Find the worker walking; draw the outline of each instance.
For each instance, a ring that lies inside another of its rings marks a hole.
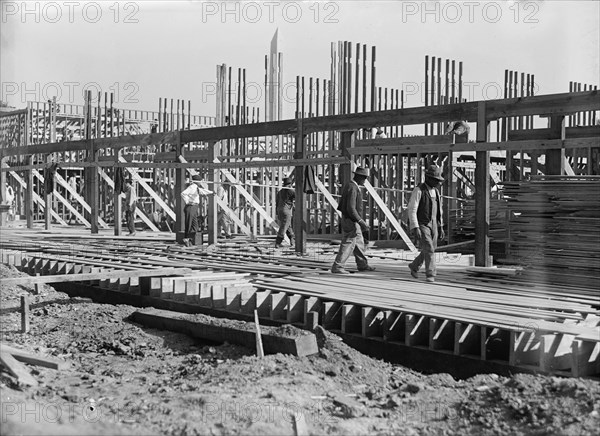
[[[414,239],[420,246],[420,254],[408,265],[413,278],[418,278],[418,272],[423,263],[425,263],[427,282],[434,282],[436,274],[435,253],[437,246],[437,239],[443,239],[445,235],[443,228],[442,198],[438,187],[444,180],[441,174],[441,168],[433,164],[426,169],[424,182],[415,187],[411,195],[408,207],[409,226]]]
[[[295,237],[292,225],[292,218],[295,199],[295,191],[292,186],[292,182],[290,178],[287,177],[283,179],[283,187],[278,192],[276,198],[276,212],[279,226],[279,230],[276,238],[275,245],[276,248],[281,248],[285,235],[290,239],[290,243],[293,249],[295,242]]]
[[[6,189],[6,198],[5,203],[9,206],[8,215],[8,220],[10,221],[14,221],[15,217],[14,207],[15,195],[13,188],[7,182],[5,183]]]
[[[331,269],[332,273],[343,274],[350,274],[345,268],[345,264],[352,253],[354,255],[357,265],[359,271],[373,271],[376,269],[368,265],[365,242],[362,232],[369,230],[366,222],[362,219],[363,205],[363,199],[361,189],[369,175],[368,169],[359,167],[354,172],[354,179],[343,187],[342,194],[338,209],[342,214],[341,226],[342,230],[342,240],[338,253]]]
[[[132,181],[128,179],[125,182],[125,215],[126,221],[129,231],[129,236],[135,236],[135,213],[137,206],[137,195],[134,188],[133,189]]]
[[[231,219],[219,205],[217,217],[217,232],[220,236],[222,228],[225,239],[226,238],[231,238],[230,227],[232,223]],[[227,189],[225,184],[223,184],[218,186],[216,193],[216,195],[220,200],[226,204],[229,202]]]
[[[196,235],[199,229],[199,222],[200,200],[202,196],[213,194],[212,191],[205,189],[200,186],[202,179],[199,175],[194,175],[192,178],[192,183],[180,194],[185,204],[184,211],[185,220],[184,237],[184,243],[187,245],[195,245]]]

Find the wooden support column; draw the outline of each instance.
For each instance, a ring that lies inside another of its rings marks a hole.
[[[545,175],[561,175],[565,173],[565,148],[546,150],[546,156]],[[558,139],[565,140],[565,117],[564,116],[556,116],[550,117],[550,126],[551,133],[550,139]]]
[[[114,235],[119,237],[122,233],[122,211],[121,192],[117,190],[115,185],[113,191],[114,215]],[[114,149],[114,158],[116,163],[119,162],[120,153],[120,149]],[[118,169],[115,167],[115,171]]]
[[[340,151],[342,151],[342,155],[347,158],[351,160],[351,156],[347,149],[353,148],[355,145],[355,131],[345,131],[341,133]],[[351,161],[346,164],[346,163],[340,165],[339,171],[340,179],[342,186],[348,183],[352,180],[352,165]]]
[[[181,168],[175,168],[175,191],[174,195],[175,199],[175,211],[176,215],[175,224],[175,230],[176,234],[184,231],[184,206],[185,206],[181,197],[181,193],[185,188],[185,169]],[[183,156],[183,148],[179,133],[175,146],[176,156],[175,161],[179,162],[179,156]]]
[[[97,234],[99,229],[98,223],[99,219],[99,203],[100,199],[99,194],[99,183],[98,166],[92,166],[89,168],[90,190],[90,195],[89,202],[91,210],[90,220],[91,230],[91,234]],[[93,138],[89,140],[90,146],[88,160],[93,163],[98,163],[98,153],[95,147]]]
[[[52,202],[52,193],[44,189],[45,213],[45,230],[51,230],[52,214],[52,209],[53,211]],[[46,165],[50,165],[52,161],[52,155],[47,155],[46,160]],[[51,182],[47,182],[48,184]]]
[[[490,204],[490,173],[489,169],[490,161],[490,151],[476,151],[475,186],[475,219],[476,223],[475,232],[475,265],[487,267],[491,266],[489,255],[489,228],[490,216],[489,212]],[[489,123],[486,119],[486,103],[481,101],[478,105],[477,138],[475,142],[489,142]]]
[[[215,199],[216,196],[217,188],[216,182],[219,181],[218,169],[208,169],[207,177],[209,184],[209,189],[213,191],[215,195],[208,195],[208,244],[216,244],[218,236],[217,221],[217,203]],[[215,157],[220,156],[220,142],[210,142],[208,148],[208,162],[214,162]]]
[[[306,226],[305,219],[306,211],[304,193],[304,165],[295,166],[295,192],[296,196],[295,203],[294,224],[295,240],[295,251],[298,253],[306,253]],[[294,159],[306,159],[305,141],[305,137],[303,129],[303,119],[297,119],[297,129],[295,141],[295,148]]]
[[[26,178],[25,205],[25,210],[27,226],[28,229],[33,229],[34,200],[33,178],[33,169],[26,170]],[[31,154],[28,159],[28,164],[33,166],[33,157]]]
[[[446,225],[447,244],[452,244],[452,236],[455,224],[454,220],[456,216],[452,214],[452,210],[457,209],[456,192],[456,185],[454,182],[453,153],[449,151],[448,155],[446,176],[447,180],[447,190],[446,194],[448,197],[446,204],[444,217]]]

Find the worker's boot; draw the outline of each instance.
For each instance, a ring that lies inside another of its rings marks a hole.
[[[282,248],[282,245],[283,239],[278,236],[277,235],[275,242],[275,248]]]

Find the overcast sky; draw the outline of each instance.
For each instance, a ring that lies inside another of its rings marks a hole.
[[[184,1],[86,2],[15,2],[2,0],[1,38],[1,65],[2,99],[13,106],[24,107],[26,101],[47,99],[56,94],[61,102],[81,104],[83,88],[116,92],[116,106],[133,109],[157,110],[159,97],[191,99],[194,114],[214,115],[215,100],[212,91],[218,64],[247,68],[247,82],[264,83],[264,55],[268,53],[271,38],[278,28],[284,57],[284,81],[294,83],[296,74],[329,79],[330,42],[345,40],[377,47],[378,86],[400,88],[423,82],[425,54],[464,62],[464,78],[470,100],[498,98],[506,69],[535,74],[539,94],[567,92],[569,80],[598,85],[599,75],[600,10],[598,1],[442,2],[357,1],[327,2],[251,2],[247,3]],[[411,95],[406,106],[419,106],[421,99]],[[264,108],[264,103],[258,102],[255,106]]]

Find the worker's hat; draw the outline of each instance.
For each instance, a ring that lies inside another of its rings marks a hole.
[[[433,164],[428,166],[425,172],[425,176],[428,177],[434,178],[440,181],[444,181],[444,179],[442,176],[442,169],[437,165]]]
[[[287,185],[291,185],[292,183],[292,182],[291,178],[287,177],[283,178],[282,182],[284,186]]]
[[[361,175],[359,176],[369,177],[369,170],[366,168],[361,167],[357,167],[354,172],[355,175]]]
[[[202,180],[201,176],[199,175],[193,175],[192,177],[192,181],[195,182],[201,182]]]

